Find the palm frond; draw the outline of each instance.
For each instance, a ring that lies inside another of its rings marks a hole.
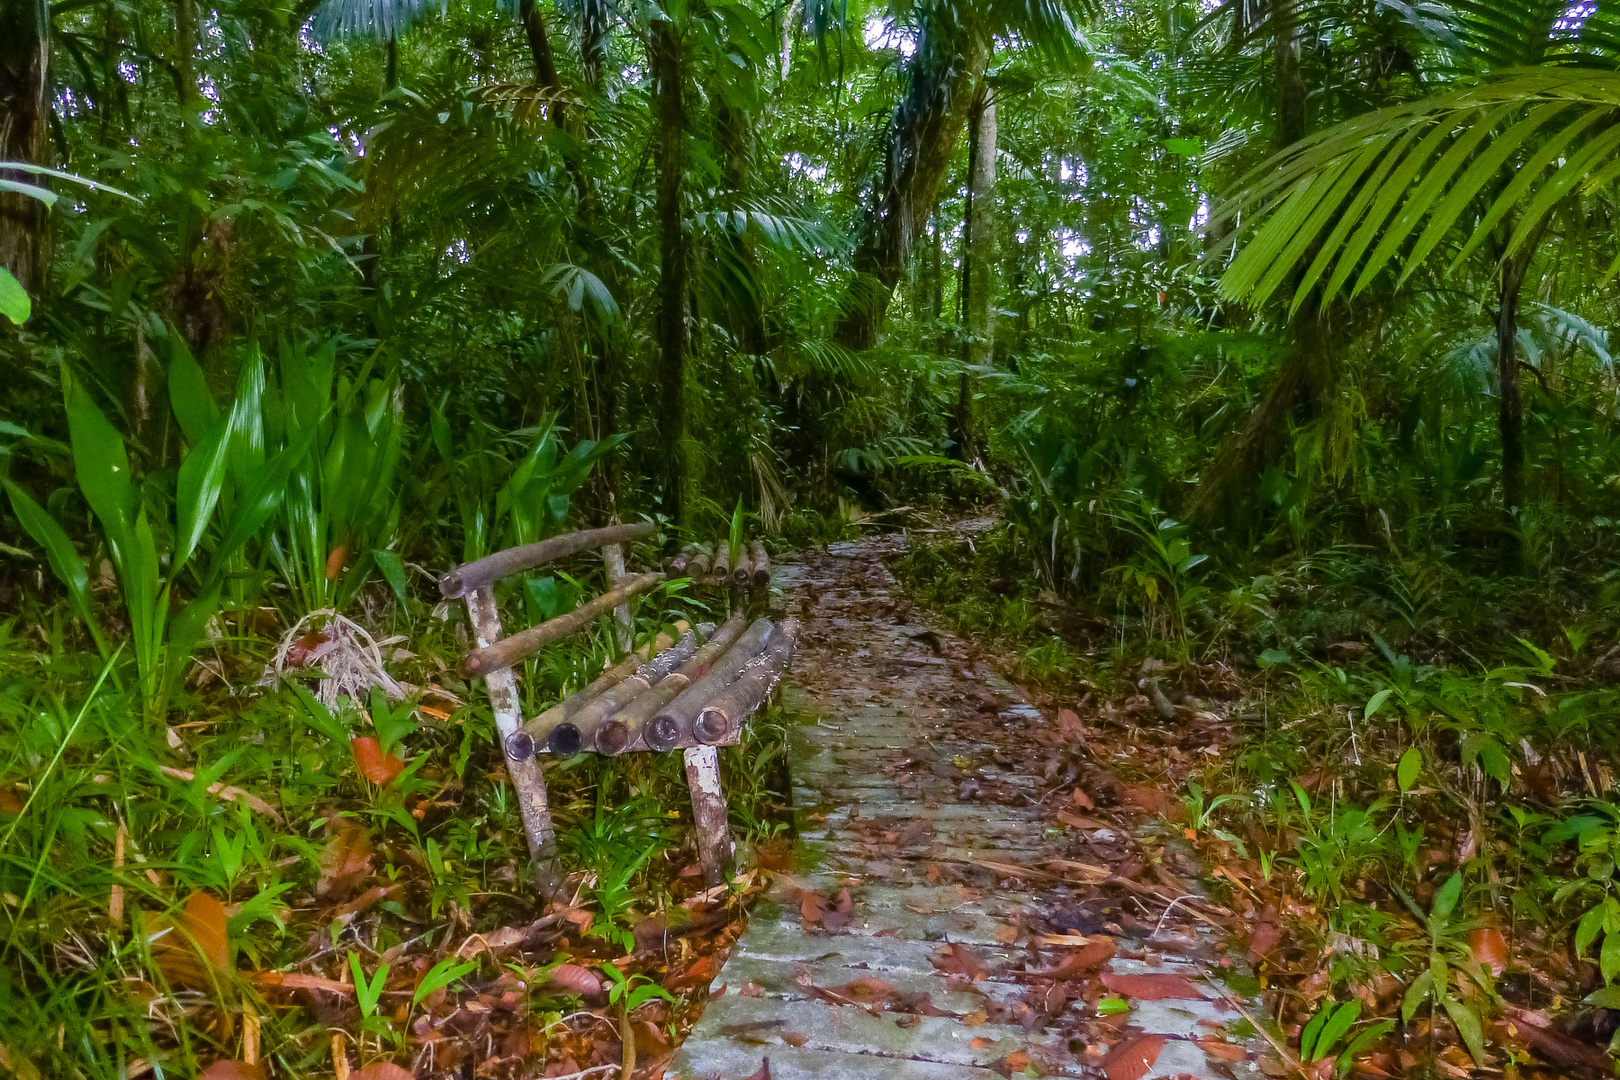
[[[1312,297],[1325,306],[1354,277],[1349,295],[1355,296],[1398,261],[1403,282],[1454,228],[1462,226],[1468,235],[1451,264],[1455,268],[1502,226],[1512,226],[1501,256],[1517,253],[1542,219],[1565,198],[1601,191],[1620,174],[1620,73],[1556,67],[1508,71],[1485,82],[1346,121],[1291,146],[1250,175],[1241,190],[1218,214],[1255,231],[1221,280],[1225,297],[1261,305],[1293,277],[1292,311]]]
[[[431,5],[430,0],[322,0],[311,20],[311,28],[317,39],[328,40],[345,36],[374,36],[380,41],[398,38],[426,13]],[[439,9],[441,15],[447,10],[448,0],[440,0]]]

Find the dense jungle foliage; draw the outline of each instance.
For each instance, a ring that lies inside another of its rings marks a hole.
[[[452,565],[571,528],[647,518],[660,528],[633,564],[744,527],[788,551],[934,512],[999,518],[973,551],[919,548],[901,576],[1056,695],[1138,695],[1170,723],[1190,701],[1228,701],[1247,741],[1186,797],[1212,851],[1293,898],[1329,967],[1297,973],[1302,1022],[1348,1000],[1400,1021],[1402,1067],[1449,1075],[1520,1060],[1492,1023],[1506,1011],[1585,1005],[1587,1041],[1606,1042],[1620,1001],[1620,796],[1614,792],[1620,668],[1620,377],[1615,370],[1615,179],[1620,165],[1620,13],[1610,1],[1176,0],[1103,6],[1080,0],[664,0],[456,0],[0,0],[0,926],[0,1064],[20,1076],[183,1076],[223,1058],[291,1077],[346,1070],[345,1025],[364,1060],[412,1062],[423,1073],[558,1055],[579,977],[669,1027],[679,1010],[610,962],[631,950],[633,918],[689,899],[679,767],[662,758],[575,760],[554,770],[564,857],[594,873],[546,970],[406,948],[447,916],[460,935],[529,920],[519,826],[481,689],[456,675],[468,628],[434,583]],[[425,1057],[412,1018],[467,980],[553,987],[531,1042]],[[390,687],[330,701],[277,681],[325,625],[349,626]],[[739,833],[767,843],[780,831],[779,732],[765,722],[725,761]],[[524,705],[539,710],[587,680],[620,648],[605,626],[527,666]],[[313,958],[358,993],[328,1011],[271,1008],[260,974]],[[600,564],[581,560],[502,596],[515,619],[551,618],[599,590]],[[720,596],[673,582],[635,607],[635,646],[721,611]],[[349,738],[368,723],[383,770],[356,769]],[[413,960],[401,1003],[377,995]],[[353,897],[373,870],[396,884]]]

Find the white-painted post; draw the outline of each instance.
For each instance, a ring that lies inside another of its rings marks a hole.
[[[621,544],[615,543],[603,546],[602,551],[609,590],[615,588],[626,577],[625,562]],[[633,624],[628,604],[614,607],[614,616],[618,624],[616,635],[619,656],[627,654],[631,649],[633,642]]]
[[[717,748],[713,746],[697,746],[684,750],[685,765],[691,798],[699,858],[706,885],[711,888],[723,884],[730,879],[733,868],[733,845],[730,837],[726,801],[721,787]]]
[[[549,812],[547,792],[541,768],[528,736],[521,731],[521,705],[514,672],[509,666],[491,670],[484,676],[508,773],[515,789],[538,887],[543,898],[550,898],[559,883],[555,861],[555,836]],[[478,646],[486,647],[501,639],[502,630],[492,586],[476,589],[466,597],[471,626]]]

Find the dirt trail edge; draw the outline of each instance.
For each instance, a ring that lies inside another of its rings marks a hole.
[[[882,560],[904,549],[904,537],[884,536],[837,544],[782,569],[788,607],[805,622],[802,650],[783,696],[793,726],[792,761],[800,836],[796,873],[779,877],[715,980],[705,1013],[669,1067],[674,1076],[699,1080],[871,1077],[951,1080],[1000,1076],[1105,1076],[1110,1080],[1257,1076],[1250,1006],[1209,979],[1220,936],[1189,916],[1198,903],[1196,886],[1186,895],[1106,887],[1110,869],[1097,861],[1053,863],[1069,849],[1062,827],[1051,825],[1051,798],[1072,796],[1073,783],[1055,789],[1023,732],[1052,723],[959,639],[924,624],[901,597]]]

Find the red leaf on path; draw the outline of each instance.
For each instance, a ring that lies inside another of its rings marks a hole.
[[[1076,787],[1071,794],[1071,799],[1074,805],[1089,810],[1095,810],[1095,804],[1093,800],[1083,789]]]
[[[797,1032],[783,1032],[781,1035],[782,1040],[787,1044],[796,1048],[804,1046],[809,1040],[808,1036]]]
[[[959,975],[975,981],[983,980],[988,972],[980,956],[969,948],[959,943],[948,943],[932,957],[932,961],[938,969],[948,974]]]
[[[1079,950],[1066,956],[1055,968],[1048,972],[1035,972],[1059,980],[1070,979],[1100,967],[1114,956],[1115,942],[1110,938],[1100,941],[1092,942]]]
[[[1506,966],[1508,955],[1508,947],[1505,937],[1499,929],[1487,926],[1474,929],[1468,934],[1467,941],[1474,960],[1483,967],[1488,967],[1494,977],[1501,975]]]
[[[1166,1040],[1162,1035],[1145,1035],[1116,1045],[1103,1060],[1103,1067],[1107,1080],[1141,1080],[1154,1066]]]
[[[333,816],[329,825],[329,838],[322,855],[321,875],[316,888],[317,895],[324,900],[341,900],[347,898],[360,883],[370,875],[373,851],[369,835],[365,829],[351,819]]]
[[[1020,1050],[1011,1052],[1003,1059],[1003,1064],[1010,1070],[1016,1072],[1025,1070],[1030,1065],[1030,1056],[1025,1052]]]
[[[820,926],[825,908],[825,902],[820,895],[811,890],[800,890],[800,900],[801,922],[804,927]]]
[[[829,931],[838,931],[848,926],[853,919],[853,902],[848,888],[844,888],[840,893],[834,907],[829,910],[823,910],[821,918],[823,927]]]
[[[761,1068],[745,1080],[772,1080],[772,1076],[768,1058],[763,1058]]]
[[[266,1074],[262,1066],[258,1064],[250,1064],[237,1060],[222,1060],[215,1062],[198,1074],[196,1080],[265,1080]]]
[[[1147,1001],[1171,999],[1202,999],[1203,995],[1197,989],[1186,977],[1175,974],[1122,974],[1110,972],[1101,975],[1101,981],[1107,989],[1124,997]]]
[[[1209,1057],[1228,1062],[1235,1062],[1244,1060],[1246,1056],[1246,1050],[1243,1046],[1228,1042],[1223,1039],[1213,1036],[1202,1036],[1195,1040],[1197,1044]]]
[[[376,737],[361,736],[350,739],[356,767],[366,779],[378,785],[385,785],[397,777],[404,769],[404,761],[392,754],[384,754]]]
[[[374,1062],[361,1069],[350,1073],[350,1080],[415,1080],[412,1072],[392,1062]]]
[[[548,987],[554,987],[586,997],[596,997],[602,993],[602,980],[596,973],[583,966],[565,963],[553,968],[549,973]]]

